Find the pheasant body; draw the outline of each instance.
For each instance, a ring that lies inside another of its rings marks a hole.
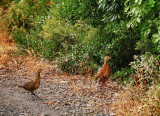
[[[27,82],[23,85],[18,85],[18,87],[22,88],[32,93],[33,95],[33,93],[37,88],[38,90],[38,88],[40,84],[40,74],[41,70],[40,68],[37,72],[36,77],[33,81]]]
[[[97,73],[95,76],[96,78],[94,79],[98,80],[99,78],[99,83],[105,84],[105,82],[109,79],[110,73],[110,68],[108,62],[108,60],[111,58],[109,56],[105,56],[104,59],[104,63],[102,67]]]

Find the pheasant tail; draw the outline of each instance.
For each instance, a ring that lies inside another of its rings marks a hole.
[[[100,77],[101,73],[101,69],[100,68],[95,76],[96,77],[95,80],[98,80]]]
[[[19,88],[23,88],[25,86],[23,85],[18,85]]]

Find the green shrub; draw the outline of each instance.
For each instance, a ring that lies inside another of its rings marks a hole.
[[[22,0],[20,1],[13,1],[10,6],[7,13],[3,16],[8,20],[8,26],[13,28],[13,36],[16,40],[18,42],[23,45],[28,49],[33,49],[43,55],[44,57],[52,60],[57,58],[61,62],[59,66],[65,71],[72,72],[80,70],[80,73],[89,73],[85,70],[95,70],[91,72],[94,72],[103,64],[103,60],[104,56],[108,55],[112,58],[109,62],[111,69],[112,74],[122,68],[128,67],[129,62],[133,60],[133,54],[139,54],[139,52],[134,49],[137,41],[140,37],[138,32],[125,27],[126,23],[122,21],[110,21],[105,25],[95,26],[99,23],[89,23],[88,21],[92,20],[92,16],[97,17],[94,21],[100,21],[99,18],[102,19],[101,14],[95,14],[99,12],[97,2],[92,0],[91,7],[88,7],[89,2],[72,0],[73,2],[66,0],[63,2],[66,4],[62,4],[62,1],[58,1],[50,2],[50,0],[31,1],[27,0]],[[86,54],[91,60],[86,61]],[[90,13],[90,14],[83,12],[87,9]],[[64,62],[63,59],[69,59]],[[80,14],[84,14],[81,18]],[[77,64],[84,64],[82,66]],[[89,66],[90,68],[84,69]],[[89,63],[83,63],[87,61]],[[93,25],[96,27],[91,26]],[[91,67],[95,68],[93,69]]]
[[[81,21],[76,21],[78,22],[73,25],[73,29],[74,29],[72,33],[74,34],[77,41],[72,45],[69,46],[71,47],[65,47],[65,53],[63,53],[61,58],[59,58],[59,65],[62,69],[63,70],[70,73],[75,74],[79,73],[80,74],[85,74],[90,73],[88,74],[93,74],[96,69],[97,71],[98,66],[94,59],[92,54],[89,53],[92,51],[93,51],[93,47],[88,45],[88,41],[89,42],[94,38],[96,37],[97,33],[97,29],[93,28],[92,26],[88,25],[85,23]]]
[[[1,0],[0,5],[5,11],[8,7],[9,7],[11,2],[15,0]]]
[[[20,27],[24,27],[26,29],[31,29],[35,28],[36,24],[35,23],[36,18],[40,18],[37,16],[41,16],[40,17],[47,14],[48,9],[51,7],[46,4],[50,4],[50,0],[41,0],[37,1],[25,0],[16,0],[12,1],[9,5],[8,9],[3,16],[3,17],[6,22],[8,26],[8,27],[13,28],[11,27],[16,26],[20,28]]]
[[[98,67],[96,63],[94,63],[94,59],[92,59],[89,55],[87,51],[87,47],[86,49],[85,46],[79,45],[76,45],[72,46],[72,51],[71,51],[68,53],[63,57],[59,59],[59,64],[58,64],[61,69],[66,72],[73,74],[93,74],[95,70],[97,70]]]
[[[121,70],[114,73],[112,77],[112,79],[117,81],[119,83],[117,84],[121,84],[125,85],[131,81],[132,81],[133,69],[127,68],[122,68]]]
[[[55,17],[47,19],[45,24],[41,27],[43,27],[43,31],[42,33],[44,40],[44,41],[48,41],[52,45],[51,50],[52,48],[52,54],[56,55],[55,56],[55,57],[60,56],[65,53],[68,49],[71,49],[71,45],[74,45],[77,40],[77,35],[75,29],[74,31],[74,26],[68,23],[58,20]]]
[[[130,90],[133,94],[134,92],[133,97],[134,97],[142,103],[144,104],[142,108],[144,113],[146,114],[146,112],[150,114],[147,115],[152,115],[157,116],[155,115],[160,115],[160,78],[160,67],[159,63],[160,59],[160,55],[153,55],[152,53],[146,52],[145,54],[137,56],[134,56],[134,61],[130,63],[130,64],[134,70],[135,75],[133,76],[134,78],[137,77],[128,85],[131,87]],[[136,86],[136,88],[134,84],[135,80],[137,84]]]
[[[70,50],[66,52],[69,54],[65,55],[64,54],[65,59],[69,59],[64,62],[62,61],[60,65],[62,65],[59,67],[63,67],[63,70],[68,71],[71,69],[73,69],[77,71],[80,67],[82,71],[85,66],[78,65],[86,60],[86,54],[88,55],[92,63],[90,63],[90,67],[96,67],[93,72],[95,72],[98,68],[98,67],[102,66],[103,62],[104,56],[108,55],[111,56],[111,60],[109,62],[112,72],[113,73],[119,70],[124,67],[129,67],[128,65],[133,59],[133,55],[138,53],[139,52],[134,50],[137,38],[139,37],[137,33],[129,30],[126,30],[124,22],[123,24],[122,22],[120,26],[118,23],[114,22],[115,23],[108,24],[105,29],[105,30],[100,29],[102,28],[94,28],[91,26],[83,24],[84,25],[78,24],[78,23],[74,25],[79,25],[77,33],[78,42],[76,44],[71,47],[75,48]],[[112,29],[112,30],[109,29],[113,28]]]
[[[104,14],[103,10],[99,9],[98,6],[99,8],[97,0],[77,0],[79,1],[75,0],[65,0],[61,1],[59,0],[55,0],[55,6],[54,4],[53,9],[56,9],[58,13],[59,14],[57,14],[60,19],[64,19],[63,20],[68,22],[68,21],[72,23],[73,24],[77,22],[77,20],[82,20],[94,26],[99,26],[97,25],[103,24],[102,18]]]
[[[12,35],[16,42],[20,44],[19,45],[27,49],[32,49],[36,52],[38,52],[42,54],[43,54],[44,50],[45,50],[44,46],[44,42],[42,45],[43,37],[42,39],[39,35],[39,31],[38,29],[36,30],[30,30],[30,32],[28,32],[23,28],[15,28]],[[47,46],[46,47],[47,49]]]
[[[91,55],[96,63],[102,65],[103,63],[103,59],[105,55],[109,55],[111,58],[110,62],[109,62],[111,67],[112,67],[111,69],[113,73],[121,69],[122,68],[128,67],[128,65],[133,59],[133,55],[135,54],[139,54],[139,51],[136,51],[135,48],[136,42],[139,38],[139,37],[138,33],[131,30],[126,29],[125,24],[124,22],[119,23],[117,22],[113,22],[107,24],[104,30],[100,29],[98,29],[94,38],[88,42],[88,46],[91,46],[91,50],[89,51],[89,55]]]
[[[142,90],[146,90],[148,89],[150,85],[155,85],[153,84],[159,83],[160,79],[159,75],[160,73],[159,66],[156,65],[156,62],[160,60],[159,56],[160,58],[160,56],[153,55],[150,53],[145,53],[144,55],[138,56],[134,56],[134,58],[135,60],[129,64],[131,65],[134,70],[135,68],[135,75],[138,79],[137,81],[139,84],[139,88]]]
[[[10,28],[12,36],[16,41],[18,43],[23,47],[28,49],[32,49],[36,52],[40,52],[38,53],[41,54],[46,58],[50,59],[54,57],[53,49],[54,49],[51,41],[50,41],[43,39],[42,33],[43,27],[42,29],[42,24],[44,24],[46,19],[47,14],[50,7],[53,2],[50,0],[41,0],[37,1],[25,0],[12,0],[10,3],[7,11],[3,10],[1,15],[6,22],[7,26]]]

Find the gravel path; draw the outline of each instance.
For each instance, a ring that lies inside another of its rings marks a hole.
[[[34,96],[33,96],[29,93],[24,90],[17,87],[17,83],[19,82],[19,77],[15,75],[17,74],[15,72],[11,72],[9,71],[5,72],[5,70],[1,70],[0,73],[0,115],[3,116],[17,116],[22,115],[26,116],[45,115],[49,115],[49,114],[54,116],[57,115],[55,111],[50,109],[47,105],[43,103],[43,100],[41,100],[38,98]]]
[[[109,107],[112,102],[115,95],[117,95],[119,90],[117,85],[113,82],[109,81],[108,80],[107,87],[101,88],[96,84],[94,80],[84,77],[76,75],[69,76],[61,74],[58,74],[52,71],[48,72],[49,71],[43,71],[41,75],[41,84],[39,88],[34,93],[40,97],[40,99],[34,96],[33,96],[28,92],[23,89],[17,87],[17,85],[29,80],[29,77],[34,77],[34,74],[27,75],[24,69],[20,69],[13,71],[5,69],[1,69],[0,72],[0,115],[5,116],[17,116],[21,115],[26,116],[48,116],[46,115],[55,116],[63,116],[67,115],[68,116],[72,115],[79,116],[88,116],[92,115],[99,116],[108,116],[117,115],[113,113],[113,109]]]

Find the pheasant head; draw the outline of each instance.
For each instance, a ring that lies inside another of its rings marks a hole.
[[[105,56],[104,59],[104,63],[107,63],[110,58],[109,56]]]
[[[40,78],[40,74],[42,70],[43,69],[38,69],[37,71],[36,78]]]

